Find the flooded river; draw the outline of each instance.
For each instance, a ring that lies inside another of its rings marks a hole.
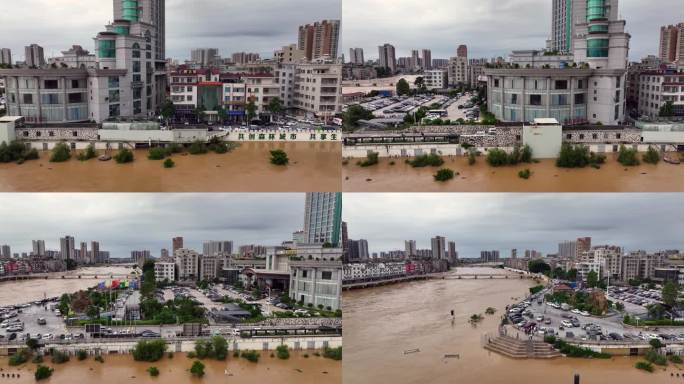
[[[94,383],[102,384],[143,383],[164,383],[168,384],[193,383],[229,383],[252,384],[276,383],[317,384],[337,384],[342,382],[342,362],[315,356],[309,351],[309,358],[303,357],[303,353],[291,353],[290,359],[286,360],[271,358],[269,353],[263,352],[259,363],[251,363],[243,359],[236,359],[231,356],[225,361],[204,360],[205,368],[205,376],[201,379],[192,378],[189,369],[193,361],[182,354],[178,353],[171,359],[165,357],[161,361],[153,363],[135,362],[131,355],[107,355],[104,363],[95,362],[91,357],[85,361],[77,361],[74,357],[69,363],[54,366],[55,370],[52,376],[47,382],[51,384]],[[20,367],[8,367],[7,358],[0,358],[1,373],[19,373],[21,378],[0,378],[0,383],[36,383],[34,378],[35,364],[28,363]],[[152,366],[157,367],[161,374],[153,379],[145,370]]]
[[[327,192],[340,191],[341,186],[340,173],[341,143],[337,142],[246,142],[230,153],[218,155],[213,153],[202,155],[174,155],[175,168],[164,169],[161,161],[147,160],[148,150],[136,150],[134,163],[122,165],[114,161],[102,162],[93,159],[87,162],[80,162],[74,158],[66,163],[49,163],[49,152],[42,152],[40,160],[28,161],[21,165],[13,164],[0,164],[0,192],[245,192],[303,192],[316,191]],[[270,150],[281,148],[288,154],[290,165],[283,167],[270,164]]]
[[[438,168],[413,168],[401,159],[393,159],[381,158],[379,165],[363,168],[356,165],[356,160],[350,160],[348,164],[342,167],[343,180],[342,184],[344,192],[422,192],[426,191],[441,192],[451,191],[470,192],[679,192],[684,191],[684,165],[672,165],[661,162],[657,165],[642,164],[636,167],[624,167],[609,155],[607,162],[599,170],[589,167],[582,169],[563,169],[555,166],[555,159],[542,160],[538,163],[507,167],[494,168],[489,166],[483,157],[479,157],[477,163],[472,166],[468,165],[466,158],[459,157],[445,158],[445,166],[461,174],[453,179],[444,183],[434,182],[433,175]],[[527,168],[532,171],[532,176],[527,180],[518,177],[518,172]],[[393,160],[396,165],[389,165]]]
[[[110,280],[104,276],[111,273],[118,274],[129,274],[133,269],[119,266],[113,266],[111,267],[93,267],[81,268],[75,271],[55,273],[51,275],[58,277],[62,275],[75,274],[100,274],[103,276],[98,279],[87,278],[81,279],[46,279],[26,280],[6,282],[0,282],[0,306],[20,304],[43,299],[47,297],[51,297],[60,296],[64,293],[72,293],[92,287],[96,286],[100,281]]]
[[[505,306],[524,296],[533,282],[519,279],[474,280],[432,280],[407,283],[344,293],[344,384],[379,383],[406,384],[411,383],[438,383],[525,384],[572,383],[575,372],[581,375],[581,384],[617,383],[628,384],[684,382],[683,378],[670,378],[670,373],[684,374],[684,370],[670,365],[665,372],[660,368],[650,375],[633,367],[638,359],[627,357],[613,358],[609,360],[593,360],[562,358],[551,360],[513,360],[482,349],[483,334],[495,332]],[[471,314],[483,314],[485,318],[476,328],[467,322]],[[496,307],[497,313],[490,317],[483,313],[488,306]],[[456,310],[456,321],[451,323],[450,309]],[[445,355],[460,355],[460,358],[445,358]],[[416,349],[420,352],[406,354],[403,352]],[[471,268],[462,273],[474,272]]]

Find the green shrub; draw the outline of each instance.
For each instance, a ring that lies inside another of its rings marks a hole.
[[[175,143],[172,143],[168,145],[167,144],[166,149],[167,153],[172,154],[180,153],[183,152],[184,148],[179,144]]]
[[[8,364],[11,366],[17,366],[23,364],[27,362],[31,356],[31,352],[27,349],[21,349],[9,358]]]
[[[454,178],[454,171],[450,169],[446,168],[442,168],[444,169],[439,169],[435,175],[433,175],[433,177],[435,181],[444,182],[450,180]]]
[[[84,151],[80,152],[76,158],[80,161],[86,161],[94,158],[97,157],[97,153],[93,144],[89,144]]]
[[[440,166],[444,164],[444,160],[440,156],[436,154],[426,154],[424,155],[418,156],[412,160],[408,160],[408,162],[412,167],[417,168],[425,167],[429,166],[436,167]]]
[[[651,363],[642,361],[640,361],[635,364],[635,368],[649,372],[653,372],[654,370],[653,366]]]
[[[197,354],[195,352],[191,351],[192,352],[188,352],[187,355],[188,358],[193,359],[197,357]]]
[[[640,162],[637,156],[637,150],[633,148],[631,149],[626,148],[624,145],[621,145],[618,154],[618,162],[624,166],[636,166],[640,164]]]
[[[169,352],[167,356],[169,359],[173,359],[174,358],[174,354],[173,352]]]
[[[101,355],[97,355],[94,359],[96,361],[100,363],[104,363],[104,359]]]
[[[364,167],[368,167],[373,165],[378,164],[379,160],[378,161],[379,155],[379,154],[375,152],[368,152],[366,160],[363,161],[358,163],[359,166]]]
[[[324,351],[323,356],[330,359],[337,360],[342,360],[342,346],[335,348],[325,348]]]
[[[71,151],[69,147],[66,143],[61,142],[56,144],[52,151],[52,156],[51,154],[50,162],[63,162],[68,161],[71,157]]]
[[[36,149],[28,149],[23,143],[16,141],[12,141],[9,145],[5,142],[0,143],[0,163],[7,163],[12,162],[23,163],[24,160],[32,160],[40,158]]]
[[[41,355],[37,355],[32,359],[32,363],[36,364],[40,364],[44,362],[44,360],[42,356]]]
[[[34,375],[36,381],[38,381],[46,379],[50,377],[51,377],[52,373],[53,373],[54,369],[47,367],[48,366],[39,365],[36,370],[36,371]]]
[[[277,353],[277,357],[284,360],[289,359],[290,355],[288,347],[285,345],[281,345],[276,348]]]
[[[215,336],[210,339],[201,339],[196,341],[195,346],[195,356],[200,359],[209,358],[213,358],[219,360],[226,360],[228,353],[228,345],[226,339],[220,336]]]
[[[148,368],[147,371],[150,375],[150,376],[155,377],[159,376],[159,372],[160,373],[158,368],[153,366]]]
[[[508,165],[508,155],[503,149],[493,148],[488,151],[486,159],[487,163],[491,166],[496,167]]]
[[[206,154],[208,151],[207,145],[203,142],[198,140],[192,143],[188,149],[188,152],[193,155],[204,154]]]
[[[518,174],[519,178],[525,179],[529,179],[532,173],[529,169],[525,169],[518,172]]]
[[[656,149],[650,146],[649,147],[647,151],[643,156],[642,159],[645,163],[650,164],[654,164],[654,165],[659,163],[661,159],[660,154]]]
[[[153,160],[162,160],[171,154],[169,153],[168,149],[160,147],[154,147],[149,150],[148,159]]]
[[[654,364],[663,366],[667,365],[667,357],[658,353],[653,349],[647,351],[644,357],[649,362]]]
[[[77,358],[79,361],[83,361],[83,360],[87,359],[87,352],[84,350],[78,350],[76,353]]]
[[[132,353],[135,361],[140,361],[155,362],[159,360],[163,357],[167,347],[166,343],[162,340],[140,340],[136,345]]]
[[[191,374],[195,377],[203,377],[205,374],[204,369],[205,367],[203,363],[197,360],[193,362],[193,363],[190,370]]]
[[[167,158],[164,162],[163,164],[164,168],[173,168],[175,165],[175,163],[171,158]]]
[[[65,352],[56,350],[52,352],[52,356],[51,360],[53,364],[62,364],[68,362],[70,359],[69,355]]]
[[[133,162],[134,160],[134,155],[133,153],[130,149],[126,148],[122,148],[114,157],[115,161],[120,164],[124,164]]]
[[[289,163],[289,159],[287,155],[284,151],[280,149],[278,149],[270,151],[271,157],[270,162],[275,165],[284,166],[288,164]]]
[[[574,146],[566,143],[562,145],[560,154],[556,162],[556,166],[563,168],[583,168],[590,165],[599,169],[599,165],[605,163],[606,158],[605,155],[600,154],[590,153],[588,146],[578,145]]]
[[[676,364],[680,364],[684,362],[684,361],[681,356],[677,355],[670,355],[669,357],[669,361]]]
[[[470,151],[468,157],[468,164],[472,166],[473,165],[476,163],[476,155],[474,151]]]
[[[249,361],[255,363],[259,361],[260,355],[259,353],[253,350],[247,350],[241,352],[240,356],[245,359]]]

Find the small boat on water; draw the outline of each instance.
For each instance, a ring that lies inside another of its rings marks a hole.
[[[679,165],[681,162],[680,158],[679,153],[668,153],[663,156],[663,161],[667,163],[675,165]]]

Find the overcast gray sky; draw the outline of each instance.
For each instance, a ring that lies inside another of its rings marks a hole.
[[[167,36],[167,56],[179,59],[189,58],[189,50],[194,47],[206,47],[219,48],[222,55],[226,58],[230,53],[243,51],[254,52],[270,57],[275,49],[287,44],[296,43],[298,26],[324,19],[341,19],[341,0],[170,0],[166,0]],[[14,60],[24,60],[24,46],[34,42],[44,47],[46,56],[56,55],[73,44],[78,44],[91,51],[95,50],[93,39],[113,17],[113,0],[24,0],[18,1],[4,0],[0,14],[4,16],[0,25],[0,46],[12,49]]]
[[[547,253],[557,253],[559,241],[591,236],[593,244],[610,244],[623,246],[627,250],[659,250],[684,248],[684,238],[681,233],[681,219],[684,215],[684,194],[456,194],[441,193],[433,194],[354,194],[343,194],[343,220],[348,223],[349,239],[367,238],[370,252],[404,249],[404,240],[416,240],[418,249],[430,249],[430,237],[441,235],[456,243],[460,257],[479,257],[481,250],[501,250],[501,257],[509,257],[511,248],[517,248],[519,256],[527,249],[535,249]]]
[[[378,46],[388,42],[397,48],[397,57],[410,55],[410,49],[432,48],[432,58],[446,58],[454,56],[459,43],[468,45],[470,58],[502,56],[506,58],[512,49],[543,49],[551,28],[551,0],[343,0],[343,51],[347,56],[350,47],[363,47],[366,59],[378,58]],[[620,13],[627,22],[627,31],[632,35],[630,57],[634,61],[648,54],[658,54],[659,34],[660,25],[683,22],[682,0],[620,0]]]
[[[77,246],[83,241],[99,240],[101,250],[109,250],[112,257],[129,257],[131,250],[150,250],[154,256],[159,257],[161,248],[171,249],[171,239],[176,236],[184,236],[185,247],[201,251],[203,240],[232,240],[235,248],[245,244],[278,245],[283,241],[292,240],[292,232],[303,229],[304,205],[305,195],[280,193],[275,194],[241,194],[237,193],[221,194],[61,194],[0,194],[0,244],[9,244],[13,252],[31,252],[31,240],[45,240],[47,249],[59,250],[59,238],[68,235],[74,236]]]

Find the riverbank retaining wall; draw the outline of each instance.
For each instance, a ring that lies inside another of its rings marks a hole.
[[[285,345],[294,350],[319,350],[327,348],[336,348],[342,346],[342,337],[336,336],[319,336],[315,337],[307,336],[308,337],[234,338],[227,338],[229,350],[233,351],[242,350],[271,351],[281,345]],[[73,355],[79,350],[86,350],[90,355],[105,354],[130,354],[135,347],[138,340],[129,340],[109,341],[103,342],[100,338],[97,342],[93,340],[75,343],[47,343],[38,350],[43,353],[51,349],[59,350]],[[187,353],[195,350],[195,342],[202,338],[190,338],[186,339],[161,339],[167,342],[167,352]],[[21,349],[26,348],[25,344],[9,344],[0,346],[0,356],[11,356]]]

